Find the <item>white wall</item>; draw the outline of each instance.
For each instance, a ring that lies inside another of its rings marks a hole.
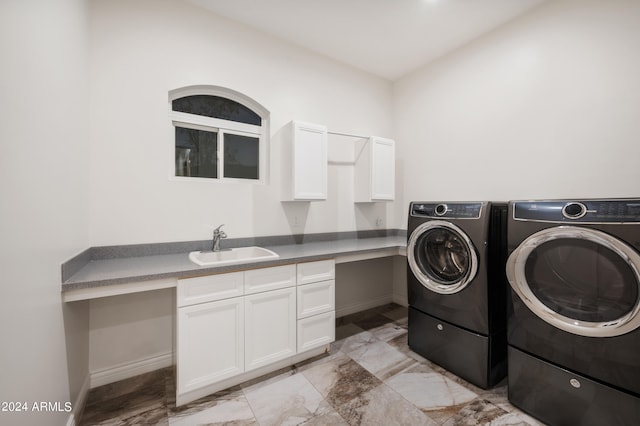
[[[407,202],[420,199],[467,200],[505,200],[519,198],[637,196],[640,120],[640,76],[638,1],[554,1],[398,81],[394,85],[277,41],[180,1],[95,1],[91,3],[92,151],[91,245],[99,245],[207,239],[213,226],[224,222],[230,237],[371,229],[379,216],[385,220],[383,227],[406,227]],[[172,128],[168,120],[167,91],[193,83],[227,86],[254,98],[272,111],[271,180],[266,186],[174,182],[168,178],[172,151]],[[331,137],[329,201],[321,203],[279,203],[284,165],[281,160],[282,129],[292,118],[325,124],[332,130],[394,137],[397,142],[398,201],[390,204],[360,205],[352,204],[352,141]],[[401,303],[406,300],[405,264],[397,260],[374,265],[341,265],[337,291],[338,309],[348,312],[360,302],[392,299]],[[117,333],[97,335],[98,324],[93,316],[91,365],[100,370],[130,362],[135,366],[153,352],[133,351],[110,358],[100,358],[100,348],[121,344]],[[109,318],[108,309],[122,309],[121,303],[101,304],[101,318]],[[152,309],[139,301],[141,319]],[[152,306],[166,304],[167,297]]]
[[[92,246],[209,239],[213,227],[223,223],[229,237],[341,231],[375,228],[376,219],[383,219],[382,227],[395,227],[391,206],[354,206],[350,189],[353,178],[353,157],[353,140],[330,137],[329,201],[298,204],[280,203],[283,173],[281,145],[284,125],[295,119],[327,125],[329,130],[368,135],[391,136],[391,84],[387,82],[226,20],[188,3],[176,0],[117,0],[91,2],[91,100],[92,188],[90,236]],[[229,87],[253,98],[271,111],[270,179],[268,185],[224,184],[209,182],[177,182],[169,178],[173,152],[173,128],[168,118],[168,91],[193,84],[208,84]]]
[[[175,314],[176,310],[175,289],[164,289],[162,290],[138,293],[95,299],[90,301],[90,346],[89,369],[91,373],[91,388],[172,365],[173,361]]]
[[[87,246],[206,239],[213,225],[226,222],[230,237],[370,229],[381,216],[384,227],[405,226],[407,202],[416,199],[496,199],[558,197],[637,196],[640,120],[640,27],[640,3],[634,1],[567,0],[549,2],[530,14],[478,40],[399,81],[395,85],[270,38],[179,1],[91,1],[87,12],[83,0],[0,2],[0,38],[2,57],[1,193],[3,197],[1,226],[3,279],[0,301],[0,320],[6,344],[0,352],[0,400],[73,402],[82,389],[88,368],[88,303],[61,304],[59,264]],[[190,84],[210,84],[230,87],[256,99],[272,111],[271,180],[267,186],[203,184],[187,184],[170,180],[168,164],[172,154],[172,129],[168,120],[167,91]],[[293,118],[325,124],[332,130],[393,137],[397,140],[399,199],[396,203],[356,207],[350,198],[352,143],[331,137],[329,199],[326,203],[280,204],[282,169],[280,147],[283,126]],[[62,424],[68,413],[34,413],[11,415],[2,413],[0,422],[15,424]]]
[[[394,123],[399,160],[403,164],[405,205],[412,200],[496,200],[571,197],[639,197],[640,167],[640,107],[640,2],[629,0],[602,1],[594,0],[549,1],[528,15],[477,40],[397,82],[394,86]]]
[[[388,257],[355,262],[336,264],[335,296],[336,304],[336,318],[393,302],[393,278],[394,270],[393,257]]]
[[[329,199],[325,202],[303,203],[281,203],[282,179],[289,176],[289,165],[281,160],[285,126],[294,119],[325,124],[330,130],[366,135],[391,136],[391,83],[268,37],[179,0],[108,1],[90,2],[91,30],[91,191],[90,232],[91,246],[208,239],[214,226],[223,223],[230,238],[253,236],[376,229],[378,219],[382,219],[381,228],[397,227],[391,204],[382,203],[359,205],[353,204],[354,139],[336,136],[329,137]],[[168,118],[168,91],[195,83],[225,86],[255,99],[271,111],[270,179],[265,186],[205,182],[181,182],[170,179],[173,150],[173,128]],[[91,301],[90,350],[89,363],[93,386],[126,377],[154,365],[171,350],[172,292],[165,291]],[[372,293],[363,280],[350,285],[350,296],[368,296]],[[379,278],[373,297],[391,299],[391,282],[382,283]]]
[[[0,352],[0,401],[27,402],[28,412],[14,413],[0,412],[0,423],[14,425],[65,424],[70,414],[65,412],[32,412],[33,403],[75,403],[88,374],[88,312],[86,304],[62,305],[60,291],[60,264],[88,246],[88,132],[86,108],[88,104],[87,49],[87,12],[84,0],[10,0],[0,2],[0,46],[1,56],[0,103],[0,138],[2,149],[0,170],[1,218],[0,222],[2,279],[0,286],[0,327],[3,343]]]

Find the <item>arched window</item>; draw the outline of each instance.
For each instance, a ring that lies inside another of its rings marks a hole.
[[[267,163],[269,124],[269,111],[252,99],[238,92],[218,86],[190,86],[169,91],[170,115],[174,129],[175,158],[172,175],[181,178],[202,178],[223,181],[244,181],[265,182],[267,173]]]

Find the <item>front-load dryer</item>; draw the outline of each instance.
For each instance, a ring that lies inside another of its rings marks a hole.
[[[508,397],[512,404],[551,425],[640,425],[640,200],[621,199],[607,200],[585,200],[514,201],[509,203],[507,276],[510,284],[510,296],[508,300]]]
[[[483,202],[412,202],[409,209],[407,254],[408,264],[407,280],[409,309],[408,338],[409,347],[415,352],[447,369],[462,378],[482,388],[492,387],[506,375],[506,279],[504,273],[506,246],[506,204]]]

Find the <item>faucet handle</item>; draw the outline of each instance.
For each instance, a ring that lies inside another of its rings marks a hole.
[[[220,229],[225,225],[223,224],[222,224],[215,228],[213,232],[214,236],[218,236],[221,238],[227,238],[227,236],[225,232]]]

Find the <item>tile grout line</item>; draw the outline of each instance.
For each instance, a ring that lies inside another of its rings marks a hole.
[[[305,374],[305,371],[300,371],[299,374],[301,374],[318,393],[322,396],[322,400],[327,403],[327,405],[331,407],[342,420],[348,425],[348,421],[342,416],[338,410],[338,408],[333,405],[316,386]],[[337,356],[337,353],[341,352],[339,349],[336,353]],[[298,372],[295,373],[298,374]]]
[[[249,408],[250,409],[254,419],[259,426],[261,425],[261,423],[258,418],[255,412],[254,408],[248,398],[245,392],[245,388],[241,386],[240,387],[241,392],[242,390],[242,395],[245,400],[246,401]]]

